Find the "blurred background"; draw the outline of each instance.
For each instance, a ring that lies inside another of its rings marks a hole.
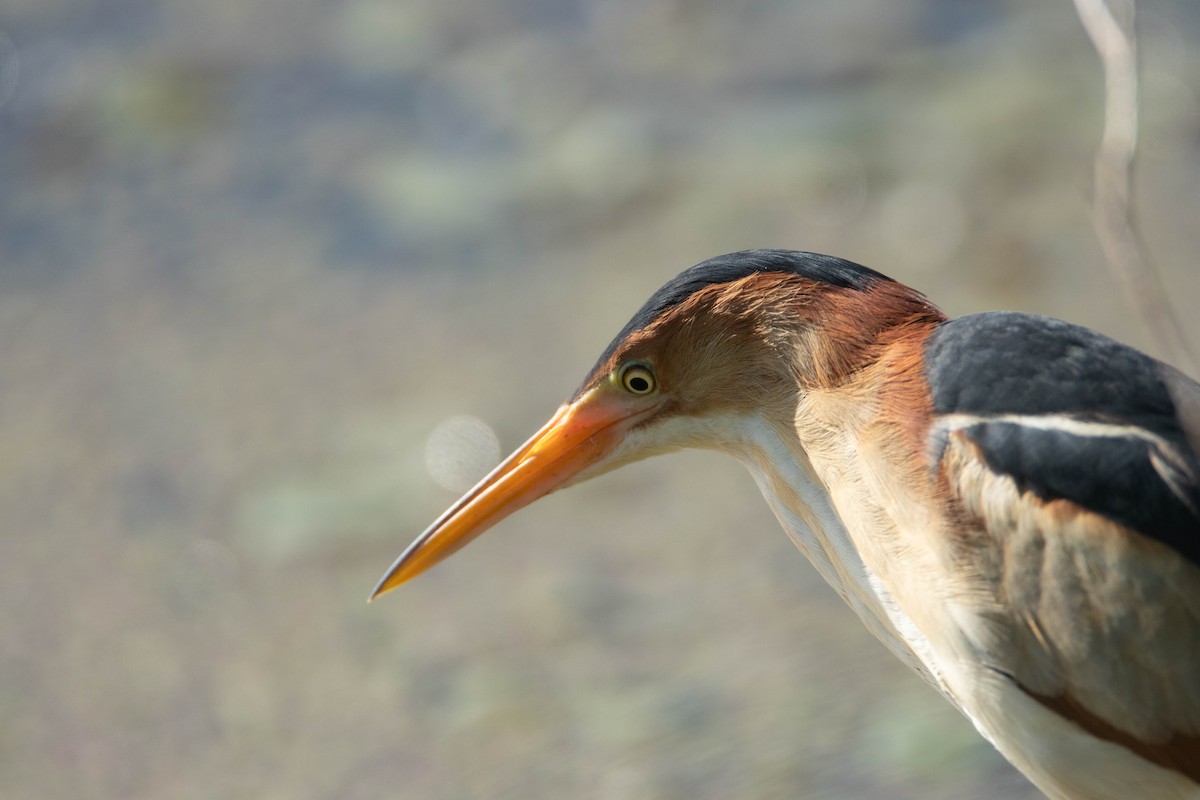
[[[471,481],[545,421],[644,297],[681,269],[715,254],[761,245],[823,251],[857,260],[922,289],[952,314],[1007,307],[1052,314],[1150,346],[1107,271],[1090,224],[1091,167],[1102,118],[1101,68],[1069,0],[843,0],[839,2],[620,0],[3,0],[0,20],[0,796],[16,798],[1031,798],[1037,795],[954,711],[877,644],[788,542],[740,466],[711,454],[683,454],[638,465],[536,504],[431,573],[369,607],[364,598],[397,553]],[[1200,191],[1200,6],[1192,0],[1145,0],[1141,5],[1144,88],[1138,206],[1151,249],[1180,308],[1195,306]]]

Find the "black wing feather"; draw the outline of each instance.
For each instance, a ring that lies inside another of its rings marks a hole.
[[[1020,489],[1044,500],[1065,499],[1167,545],[1200,566],[1200,462],[1193,446],[1200,421],[1200,385],[1141,352],[1088,329],[1044,317],[1006,312],[973,315],[948,322],[932,336],[925,359],[936,414],[977,416],[978,422],[961,427],[993,471],[1012,477]],[[1022,424],[1004,417],[1056,418],[1113,425],[1113,435],[1081,435],[1067,427]],[[1137,429],[1121,434],[1120,428]]]

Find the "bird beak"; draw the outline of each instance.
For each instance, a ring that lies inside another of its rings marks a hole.
[[[599,462],[612,452],[634,420],[642,416],[616,403],[603,402],[593,390],[571,404],[562,406],[548,423],[447,510],[407,548],[386,573],[370,596],[372,600],[416,576],[452,554],[507,516],[567,484],[586,468]]]

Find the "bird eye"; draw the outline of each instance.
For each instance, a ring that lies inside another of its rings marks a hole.
[[[625,367],[620,374],[620,379],[623,386],[628,392],[637,395],[647,395],[655,390],[656,382],[653,372],[645,366],[640,364],[633,364]]]

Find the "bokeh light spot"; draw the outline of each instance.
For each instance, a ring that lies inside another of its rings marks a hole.
[[[500,447],[498,438],[490,426],[477,418],[466,416],[459,416],[448,419],[437,426],[427,440],[425,451],[426,468],[433,480],[447,489],[457,492],[465,492],[497,464],[500,458]]]

